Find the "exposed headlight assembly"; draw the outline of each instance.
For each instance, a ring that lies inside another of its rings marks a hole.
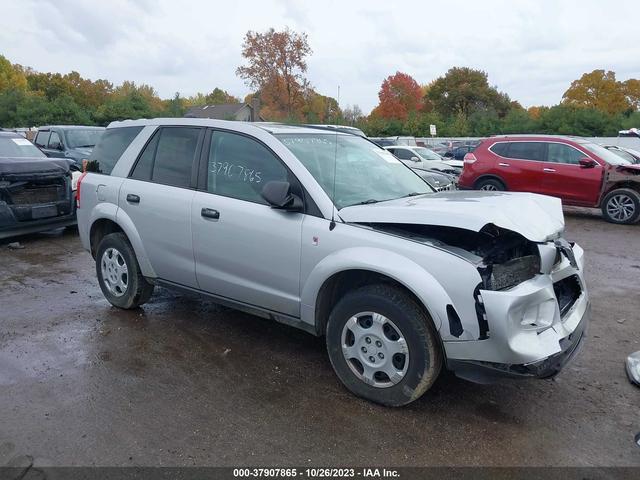
[[[485,288],[489,290],[503,290],[519,284],[532,278],[540,272],[540,260],[538,256],[534,255],[530,255],[512,259],[506,262],[493,264],[487,267],[480,269],[480,273],[484,281]]]

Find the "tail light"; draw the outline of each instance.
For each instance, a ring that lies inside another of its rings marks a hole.
[[[477,159],[473,153],[470,152],[465,155],[463,160],[464,162],[464,164],[469,164],[469,165],[474,163],[478,160]]]
[[[82,181],[87,174],[86,170],[85,172],[82,173],[78,179],[75,198],[76,200],[76,208],[78,209],[80,208],[80,204],[81,186]]]

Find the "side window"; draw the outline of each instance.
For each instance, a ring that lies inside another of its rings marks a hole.
[[[509,146],[507,157],[515,159],[531,160],[544,161],[545,144],[542,142],[512,142]]]
[[[48,148],[53,149],[59,149],[61,145],[61,141],[59,136],[57,132],[53,131],[52,130],[49,140],[48,144]]]
[[[227,132],[215,131],[212,136],[207,169],[207,190],[212,193],[225,196],[262,204],[267,204],[260,194],[264,184],[270,181],[288,181],[288,171],[279,159],[265,147],[253,139],[240,135]]]
[[[548,162],[567,164],[579,164],[579,160],[587,156],[571,146],[559,143],[548,143]]]
[[[162,129],[159,135],[153,166],[151,180],[158,183],[180,187],[189,187],[191,183],[191,177],[195,154],[201,129],[188,127],[168,127]]]
[[[86,170],[92,172],[105,174],[109,175],[123,153],[143,128],[142,126],[128,127],[107,128],[90,155]]]
[[[387,148],[388,151],[394,155],[396,155],[396,150],[398,149],[392,148]]]
[[[130,178],[146,181],[150,181],[152,176],[153,164],[155,156],[160,135],[160,132],[155,132],[151,139],[147,144],[138,159],[130,176]]]
[[[50,132],[48,131],[39,131],[36,137],[35,141],[36,145],[37,145],[43,148],[46,148],[48,144],[48,140]]]
[[[400,148],[401,149],[396,149],[395,155],[402,160],[410,160],[413,156],[418,156],[411,151],[406,149]]]
[[[501,156],[506,156],[507,148],[509,144],[506,142],[498,142],[500,143],[496,143],[490,147],[490,150],[494,153]]]

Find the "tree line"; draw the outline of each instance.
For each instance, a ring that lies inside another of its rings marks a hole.
[[[378,105],[366,116],[356,104],[342,109],[335,98],[318,93],[307,77],[307,60],[312,51],[306,34],[289,30],[277,31],[272,28],[264,32],[247,31],[242,47],[243,64],[236,69],[236,73],[252,91],[243,100],[218,87],[184,98],[178,92],[170,99],[161,99],[152,86],[128,81],[116,86],[106,79],[90,80],[73,71],[67,74],[38,72],[28,67],[12,63],[0,54],[0,127],[28,127],[49,124],[70,124],[105,125],[112,121],[131,118],[182,117],[190,107],[211,104],[249,102],[255,97],[260,101],[262,118],[290,123],[333,123],[357,126],[371,136],[411,135],[420,137],[429,135],[430,125],[436,125],[438,136],[483,136],[506,133],[538,133],[592,136],[615,136],[619,130],[640,126],[640,79],[618,81],[613,71],[595,70],[572,82],[558,105],[525,107],[489,83],[487,72],[465,67],[454,67],[436,80],[421,84],[405,72],[397,72],[383,80],[378,95]]]

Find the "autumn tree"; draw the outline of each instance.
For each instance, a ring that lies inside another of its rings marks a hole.
[[[237,68],[236,74],[245,80],[246,84],[252,88],[259,90],[262,104],[267,108],[275,111],[283,110],[287,117],[292,117],[296,106],[308,85],[308,81],[304,77],[307,67],[306,59],[312,52],[305,33],[297,33],[287,28],[283,31],[276,31],[272,28],[263,33],[250,31],[246,34],[242,48],[242,55],[247,63]]]
[[[484,71],[472,69],[467,67],[453,67],[443,76],[437,79],[428,86],[427,99],[432,103],[434,110],[446,117],[453,117],[459,115],[467,116],[478,110],[494,110],[501,118],[511,109],[511,101],[508,95],[489,85],[487,75]],[[458,124],[462,125],[462,121],[458,119]]]
[[[4,56],[0,55],[0,92],[11,90],[25,90],[27,87],[27,81],[22,68],[9,62]]]
[[[385,79],[382,84],[379,93],[379,104],[374,108],[373,115],[388,119],[406,120],[410,113],[421,110],[422,106],[422,90],[419,84],[410,75],[400,72],[396,72],[396,74],[390,76]]]
[[[626,92],[626,87],[624,83],[617,81],[614,71],[606,71],[602,69],[598,69],[588,73],[583,74],[580,79],[573,81],[568,89],[564,94],[562,98],[562,103],[570,106],[594,108],[603,112],[611,114],[615,114],[624,112],[632,108],[631,102],[627,99]]]

